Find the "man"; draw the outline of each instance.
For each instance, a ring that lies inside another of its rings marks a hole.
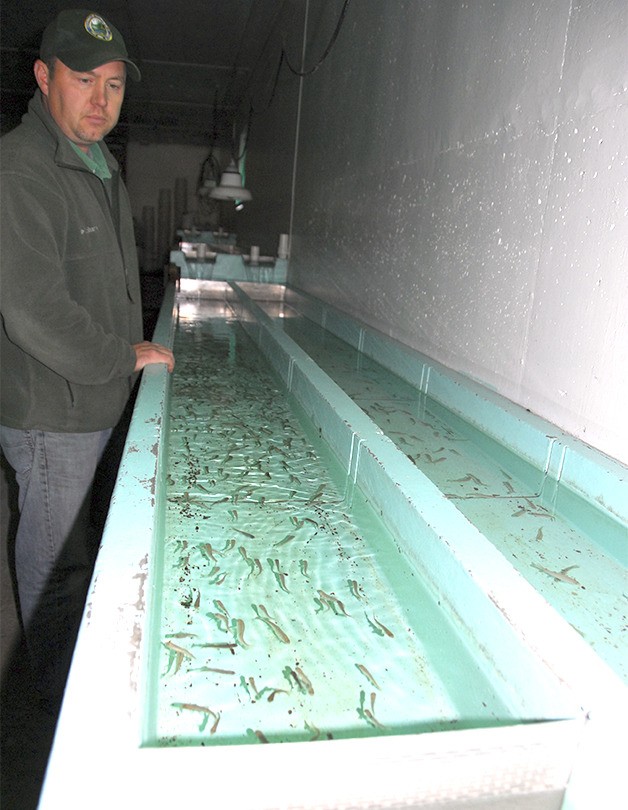
[[[89,539],[89,503],[94,475],[111,433],[121,417],[138,372],[148,364],[164,363],[171,372],[175,361],[170,349],[142,340],[141,304],[135,243],[129,200],[116,162],[102,140],[116,125],[124,95],[126,76],[141,79],[118,30],[98,13],[74,9],[62,11],[44,32],[34,70],[38,88],[20,125],[1,140],[1,270],[2,292],[0,440],[4,454],[16,473],[20,514],[15,553],[19,601],[26,642],[39,689],[54,711],[60,701],[95,555]]]

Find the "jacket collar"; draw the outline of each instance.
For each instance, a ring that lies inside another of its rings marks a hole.
[[[55,154],[55,162],[59,165],[81,169],[86,169],[85,164],[76,153],[67,137],[61,130],[49,112],[40,89],[37,89],[29,103],[28,110],[45,129],[56,145]],[[99,144],[112,175],[119,170],[118,164],[103,140]]]

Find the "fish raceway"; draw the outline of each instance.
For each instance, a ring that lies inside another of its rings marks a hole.
[[[89,594],[39,805],[44,810],[122,807],[305,808],[612,808],[624,806],[628,665],[627,649],[628,476],[625,468],[475,383],[285,284],[231,282],[184,278],[168,287],[154,339],[174,347],[178,364],[172,376],[162,366],[145,369]]]

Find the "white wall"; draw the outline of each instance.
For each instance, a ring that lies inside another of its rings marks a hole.
[[[246,253],[252,243],[259,245],[263,254],[276,255],[280,233],[287,233],[290,223],[290,193],[294,153],[297,100],[295,94],[296,87],[293,82],[265,114],[254,117],[253,123],[258,136],[247,157],[245,183],[253,193],[253,200],[246,204],[243,212],[235,212],[233,204],[212,202],[207,199],[199,205],[196,189],[201,166],[209,154],[209,148],[177,144],[153,144],[129,143],[127,150],[127,186],[137,227],[141,230],[143,207],[152,206],[155,211],[155,223],[158,227],[159,194],[161,189],[170,189],[174,211],[175,183],[179,177],[187,180],[188,212],[195,213],[194,222],[200,227],[212,222],[214,227],[219,224],[229,230],[235,230],[239,244]],[[279,137],[266,138],[266,119],[286,121]],[[226,167],[229,158],[220,150],[214,150],[220,166]],[[172,221],[173,229],[181,227],[181,223]]]
[[[303,81],[290,278],[293,284],[331,302],[454,369],[470,375],[617,459],[628,462],[628,6],[625,0],[420,0],[407,2],[353,0],[334,50],[319,70]],[[343,1],[310,0],[307,62],[313,62],[325,46]]]
[[[195,195],[197,182],[201,165],[209,153],[209,148],[171,144],[145,144],[130,142],[127,149],[127,175],[126,184],[129,192],[134,217],[141,221],[143,206],[153,206],[157,212],[160,188],[170,189],[174,199],[175,180],[180,177],[187,179],[188,195],[188,205],[193,208],[196,204]]]
[[[247,152],[246,169],[246,185],[254,197],[235,220],[239,243],[247,253],[251,244],[259,245],[262,254],[276,256],[280,234],[289,232],[290,225],[291,195],[298,101],[298,83],[284,69],[280,75],[274,98],[268,107],[266,103],[270,93],[269,88],[254,97],[257,111],[252,118],[250,146]],[[269,60],[271,65],[276,66],[280,53],[274,53],[275,61]]]

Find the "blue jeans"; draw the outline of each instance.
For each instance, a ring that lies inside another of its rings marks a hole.
[[[15,543],[15,563],[20,611],[26,644],[37,685],[43,697],[54,707],[61,700],[94,563],[98,540],[90,530],[90,505],[94,475],[112,431],[76,434],[14,429],[0,426],[0,443],[6,459],[15,471],[18,488],[19,519]]]

